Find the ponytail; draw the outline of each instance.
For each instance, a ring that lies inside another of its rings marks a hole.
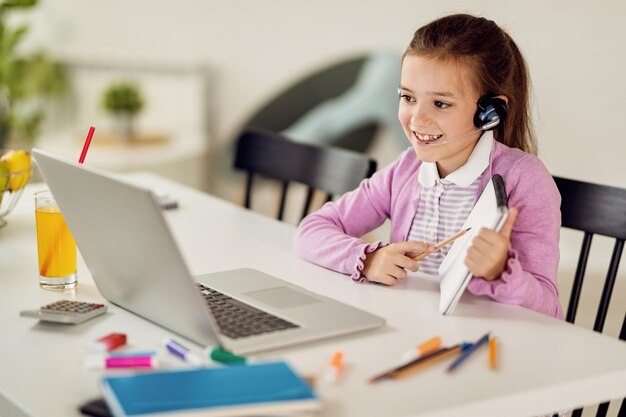
[[[504,143],[511,147],[517,148],[529,153],[536,155],[538,150],[530,113],[530,91],[531,83],[526,62],[521,52],[511,37],[505,33],[509,41],[513,59],[511,63],[511,80],[507,84],[507,88],[510,92],[506,94],[510,101],[508,117],[508,123],[504,123],[502,137],[507,139]]]

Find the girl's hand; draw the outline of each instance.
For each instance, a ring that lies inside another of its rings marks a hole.
[[[399,279],[405,279],[407,274],[405,269],[415,272],[418,270],[418,261],[413,260],[412,257],[426,251],[431,252],[435,249],[426,243],[411,241],[405,241],[391,244],[376,250],[368,255],[364,262],[364,267],[362,273],[369,281],[378,282],[388,285],[395,285]]]
[[[465,264],[474,276],[478,276],[490,281],[499,278],[505,267],[508,257],[508,251],[510,243],[511,232],[516,219],[518,212],[517,208],[510,208],[507,219],[499,232],[483,228],[473,240],[466,257]]]

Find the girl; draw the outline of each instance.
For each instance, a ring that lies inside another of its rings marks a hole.
[[[457,14],[438,19],[417,30],[403,57],[400,89],[399,119],[411,146],[398,159],[334,203],[328,203],[301,222],[295,238],[295,246],[298,254],[310,261],[351,276],[357,282],[374,282],[392,285],[405,278],[407,270],[437,275],[439,266],[451,245],[435,252],[432,246],[460,229],[476,200],[493,174],[499,174],[503,177],[511,207],[507,221],[500,232],[482,229],[472,242],[464,262],[474,276],[467,289],[476,295],[486,295],[499,302],[519,305],[556,317],[562,317],[556,281],[560,219],[560,196],[550,174],[536,156],[536,146],[530,122],[529,97],[530,82],[525,61],[511,37],[491,20],[462,14]],[[392,220],[390,243],[368,243],[358,238],[381,225],[388,218]],[[422,252],[430,254],[419,263],[411,257]]]

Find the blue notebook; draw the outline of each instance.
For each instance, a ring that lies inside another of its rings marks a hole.
[[[321,401],[304,380],[299,376],[284,362],[267,363],[236,366],[170,371],[161,371],[148,373],[102,377],[100,386],[104,398],[115,417],[158,416],[162,415],[173,416],[181,415],[188,416],[238,416],[284,414],[308,412],[314,412],[321,409]]]

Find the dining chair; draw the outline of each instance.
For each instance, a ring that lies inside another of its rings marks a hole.
[[[243,132],[237,140],[234,167],[246,171],[245,208],[251,208],[251,198],[255,175],[280,181],[282,185],[277,219],[282,221],[284,217],[286,199],[290,183],[295,182],[307,185],[307,194],[303,206],[301,218],[305,217],[309,212],[315,190],[324,191],[326,201],[331,201],[334,197],[354,189],[366,178],[370,177],[376,170],[377,162],[358,152],[326,146],[321,146],[294,142],[275,132],[256,128],[251,128]]]
[[[598,305],[593,330],[601,333],[604,327],[626,237],[626,189],[557,177],[553,177],[561,195],[561,205],[562,227],[578,230],[584,232],[582,244],[569,301],[567,308],[566,321],[571,323],[575,322],[592,241],[593,235],[600,235],[614,238],[615,242],[607,273]],[[605,417],[610,403],[607,402],[599,405],[596,417]],[[625,315],[619,336],[620,340],[626,340],[626,315]],[[626,416],[626,398],[621,404],[619,416]],[[573,412],[573,417],[579,417],[582,413],[582,408]]]

